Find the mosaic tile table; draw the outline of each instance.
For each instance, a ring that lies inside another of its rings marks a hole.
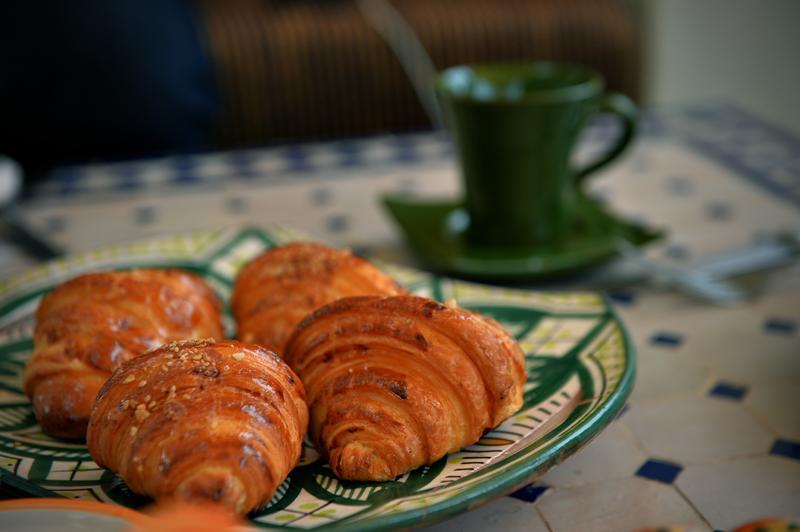
[[[511,495],[433,527],[439,530],[631,530],[647,527],[682,527],[688,530],[725,530],[768,516],[800,518],[800,267],[793,265],[749,280],[749,302],[723,309],[665,290],[633,285],[608,294],[631,334],[639,356],[637,382],[626,409],[594,442],[531,485]],[[415,134],[60,169],[32,189],[20,206],[30,225],[66,250],[76,251],[152,235],[239,225],[285,224],[373,257],[402,264],[415,263],[377,201],[382,192],[399,192],[424,196],[451,196],[459,190],[451,144],[434,134]],[[648,256],[667,263],[689,264],[698,257],[745,244],[763,233],[800,226],[800,141],[758,121],[742,110],[721,104],[650,111],[634,149],[624,160],[590,183],[594,194],[624,216],[669,230],[668,239],[647,249]],[[585,134],[578,156],[587,156],[614,135],[613,126],[600,122]],[[29,263],[5,246],[0,247],[0,277],[25,268]],[[602,281],[602,273],[556,286],[568,289]]]

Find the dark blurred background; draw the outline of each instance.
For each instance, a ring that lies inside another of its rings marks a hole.
[[[278,143],[293,140],[366,135],[377,132],[419,130],[431,125],[402,67],[386,42],[367,22],[353,0],[85,0],[11,0],[0,3],[0,152],[22,161],[29,175],[59,164]],[[438,70],[459,63],[542,59],[580,62],[601,71],[611,89],[620,90],[642,103],[713,97],[745,100],[746,105],[790,126],[800,123],[799,107],[788,103],[799,78],[790,49],[799,42],[792,25],[800,18],[800,3],[789,0],[626,1],[620,0],[391,0],[392,7],[410,24]]]
[[[348,0],[127,0],[23,1],[2,2],[0,19],[5,21],[0,43],[0,116],[0,151],[20,160],[30,171],[61,163],[265,144],[288,140],[364,135],[380,131],[406,131],[431,126],[398,60],[377,32],[368,25],[355,2]],[[568,60],[586,63],[602,71],[613,88],[639,95],[639,47],[636,29],[625,7],[611,0],[509,0],[498,2],[471,0],[393,0],[392,5],[412,26],[437,68],[468,62],[539,59]]]

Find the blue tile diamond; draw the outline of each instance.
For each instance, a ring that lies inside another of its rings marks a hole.
[[[353,255],[363,258],[368,260],[371,253],[371,248],[366,245],[361,245],[359,246],[354,246],[351,251]]]
[[[717,221],[722,221],[729,220],[732,216],[732,208],[729,204],[720,202],[712,202],[706,206],[706,212],[709,219]]]
[[[665,256],[671,259],[676,260],[685,260],[689,257],[689,253],[688,249],[684,246],[679,244],[670,244],[664,251]]]
[[[324,206],[330,204],[332,201],[334,196],[333,191],[330,187],[320,187],[312,190],[310,194],[310,200],[313,205],[318,206]]]
[[[152,206],[143,206],[135,209],[134,214],[134,220],[136,224],[141,225],[145,225],[153,223],[155,221],[157,214],[157,209]]]
[[[616,291],[614,292],[609,292],[607,295],[610,300],[615,303],[620,305],[629,306],[635,304],[637,298],[635,293],[628,291]]]
[[[176,184],[189,184],[197,182],[201,179],[199,177],[196,173],[196,163],[193,158],[186,156],[180,156],[171,160],[171,165],[173,169],[174,173],[171,178],[171,183]]]
[[[782,456],[800,461],[800,442],[777,439],[774,443],[770,451],[770,454]]]
[[[54,215],[55,216],[48,217],[45,221],[45,227],[49,233],[58,233],[63,232],[67,225],[66,219],[64,216]]]
[[[394,158],[395,161],[403,163],[414,163],[420,161],[420,155],[417,150],[414,142],[410,139],[401,137],[397,137],[393,142]]]
[[[549,486],[534,483],[524,487],[509,495],[510,496],[529,503],[533,503],[544,493],[549,489]]]
[[[765,321],[764,326],[765,331],[769,333],[784,334],[793,334],[796,330],[796,323],[794,320],[775,318],[770,318]]]
[[[330,216],[326,221],[326,226],[328,231],[336,233],[343,232],[348,230],[350,226],[349,220],[347,216],[343,214],[339,214]]]
[[[683,342],[683,336],[680,334],[672,332],[663,331],[657,333],[651,337],[650,343],[657,346],[670,347],[679,347]]]
[[[636,475],[642,477],[667,484],[671,484],[684,468],[677,464],[661,460],[649,459],[637,470]]]
[[[286,164],[285,170],[289,172],[307,172],[314,169],[311,163],[308,148],[302,146],[297,145],[287,147],[282,155]]]
[[[333,149],[340,155],[339,164],[343,166],[359,166],[362,162],[363,146],[354,142],[348,141],[341,141],[334,144]]]
[[[255,159],[253,152],[241,150],[228,153],[224,158],[235,174],[241,177],[252,177],[257,174],[254,167]]]
[[[746,386],[742,386],[722,381],[715,383],[713,388],[709,391],[709,395],[717,397],[738,400],[743,399],[748,390]]]

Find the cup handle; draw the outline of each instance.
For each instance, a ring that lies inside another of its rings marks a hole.
[[[591,174],[610,163],[624,152],[633,139],[636,133],[638,118],[638,112],[636,106],[627,96],[613,92],[603,94],[599,110],[600,113],[610,113],[618,116],[622,123],[622,133],[613,146],[597,159],[576,172],[576,176],[578,183],[582,182]]]

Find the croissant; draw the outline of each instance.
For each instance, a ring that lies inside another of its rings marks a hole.
[[[232,295],[231,308],[238,325],[238,337],[241,341],[256,343],[282,355],[285,342],[298,323],[312,311],[328,303],[344,297],[367,295],[397,295],[406,293],[394,280],[377,269],[367,261],[355,256],[348,251],[333,249],[317,243],[291,243],[269,250],[249,263],[238,275]]]
[[[95,462],[118,473],[133,491],[159,500],[174,499],[195,503],[215,502],[241,515],[268,502],[299,459],[308,418],[303,385],[289,367],[274,354],[258,346],[233,341],[191,340],[167,344],[133,359],[122,365],[102,387],[93,409],[87,435],[88,449]]]
[[[477,441],[483,434],[519,409],[523,401],[523,388],[526,377],[523,351],[498,323],[469,311],[445,306],[429,299],[413,296],[380,297],[366,296],[339,300],[315,311],[302,322],[286,344],[285,359],[303,381],[308,394],[311,439],[338,477],[349,480],[386,481],[424,464],[431,464],[445,455]]]
[[[92,404],[99,390],[114,369],[124,362],[150,348],[172,340],[190,338],[223,337],[219,301],[211,289],[196,275],[176,270],[140,269],[126,272],[106,272],[85,274],[60,285],[43,298],[37,310],[33,352],[24,369],[24,390],[33,403],[34,413],[43,430],[52,436],[75,439],[84,438]]]

